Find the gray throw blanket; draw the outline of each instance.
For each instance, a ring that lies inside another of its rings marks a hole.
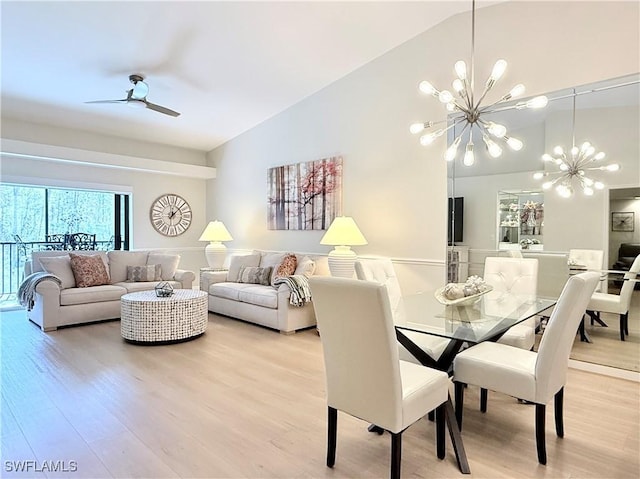
[[[45,272],[35,272],[26,277],[21,284],[16,295],[19,302],[22,306],[26,307],[29,312],[33,307],[35,299],[35,291],[36,287],[41,281],[48,280],[54,281],[60,285],[61,285],[61,280],[55,275]]]
[[[285,284],[291,289],[290,304],[294,306],[302,306],[306,303],[310,302],[312,298],[307,276],[301,275],[293,275],[286,277],[279,277],[274,280],[274,285]]]

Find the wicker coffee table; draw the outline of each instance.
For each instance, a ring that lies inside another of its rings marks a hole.
[[[207,292],[188,289],[177,289],[170,297],[157,297],[154,291],[144,291],[126,294],[121,297],[121,335],[128,342],[143,344],[165,344],[185,341],[196,338],[205,332],[208,325]]]

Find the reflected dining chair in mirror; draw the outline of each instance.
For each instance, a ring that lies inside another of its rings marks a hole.
[[[68,244],[67,248],[71,250],[96,250],[96,234],[80,233],[74,233],[68,235]]]
[[[391,259],[386,258],[378,259],[360,259],[355,262],[356,277],[360,280],[373,281],[383,284],[387,287],[392,314],[395,323],[405,323],[405,314],[406,316],[401,288]],[[440,356],[449,343],[449,339],[439,337],[412,331],[403,331],[403,334],[424,351],[432,358],[437,361]],[[402,345],[398,344],[400,359],[420,364],[420,362]]]
[[[610,313],[619,315],[620,335],[621,341],[625,341],[625,336],[628,336],[628,319],[632,296],[635,285],[635,280],[640,272],[640,255],[637,255],[629,270],[624,276],[624,280],[619,295],[599,292],[594,292],[587,306],[587,312],[591,318],[602,324],[607,324],[601,319],[600,313]]]
[[[577,249],[569,249],[569,260],[570,268],[576,268],[576,266],[590,271],[600,271],[603,269],[604,261],[604,250]],[[601,283],[599,283],[595,291],[601,291],[602,287]]]
[[[337,432],[337,412],[341,411],[378,426],[391,433],[391,478],[400,478],[402,438],[403,431],[431,411],[436,410],[436,442],[437,456],[442,459],[445,455],[445,404],[448,399],[449,380],[446,373],[412,363],[399,360],[395,330],[386,286],[373,282],[342,278],[315,276],[309,280],[324,355],[328,417],[327,467],[333,467],[335,463]]]
[[[563,412],[563,393],[566,382],[569,356],[579,323],[584,315],[588,303],[599,280],[599,273],[585,272],[571,277],[565,285],[547,325],[537,353],[503,344],[488,342],[480,343],[458,354],[454,361],[455,407],[459,427],[462,428],[464,389],[465,384],[473,385],[519,398],[535,403],[535,432],[538,460],[540,464],[546,464],[545,426],[546,404],[554,397],[556,433],[558,437],[564,437]]]

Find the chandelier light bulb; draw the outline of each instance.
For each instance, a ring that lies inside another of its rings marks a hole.
[[[559,167],[561,171],[567,171],[569,170],[569,166],[566,163],[562,162]]]
[[[524,93],[526,87],[522,84],[517,84],[517,85],[513,87],[511,91],[509,93],[510,98],[512,98],[520,96]]]
[[[455,104],[452,100],[452,102],[446,104],[446,107],[447,111],[452,112],[456,110],[457,109]]]
[[[566,184],[562,183],[556,187],[556,190],[561,197],[568,198],[572,196],[573,192],[573,191],[572,187]]]
[[[585,177],[584,176],[583,181],[584,185],[589,186],[593,186],[594,182],[591,178]]]
[[[445,160],[450,162],[454,160],[457,154],[458,149],[459,145],[461,142],[462,137],[460,134],[454,141],[447,149],[445,153]]]
[[[564,155],[564,151],[562,147],[558,145],[559,146],[554,147],[553,152],[555,154],[560,156]]]
[[[579,149],[577,146],[573,146],[570,151],[571,151],[571,156],[575,158],[578,154],[580,150]]]
[[[497,138],[501,138],[505,136],[507,132],[507,130],[505,126],[493,122],[489,122],[488,125],[487,129],[490,134]]]
[[[464,165],[468,166],[472,166],[475,162],[475,158],[474,154],[473,147],[474,146],[471,140],[470,140],[466,147],[465,154],[463,160]]]
[[[439,93],[438,97],[440,101],[441,102],[446,104],[452,101],[453,99],[453,95],[448,90],[444,90]]]
[[[591,146],[590,142],[586,141],[581,145],[581,152],[586,152]]]
[[[594,187],[599,190],[600,190],[604,189],[605,185],[601,182],[600,181],[596,181],[594,184]]]
[[[430,95],[437,94],[437,90],[434,88],[432,84],[427,81],[422,81],[419,85],[419,90],[423,93],[427,95]]]
[[[544,162],[548,162],[553,161],[553,157],[549,154],[546,153],[542,155],[542,159]]]
[[[620,169],[620,165],[616,163],[614,163],[605,167],[607,171],[609,171],[614,172],[619,170]]]
[[[542,187],[545,191],[546,190],[550,189],[553,185],[553,181],[548,181],[544,183],[543,182]]]
[[[459,79],[455,79],[452,83],[452,86],[455,91],[459,94],[464,90],[464,86],[463,82]]]
[[[535,172],[533,176],[534,179],[536,180],[540,180],[545,176],[543,172]]]
[[[500,79],[503,75],[505,71],[507,66],[507,62],[505,60],[501,59],[495,63],[490,76],[490,80],[496,81]]]
[[[416,134],[422,131],[426,128],[426,124],[424,123],[415,123],[410,126],[410,131],[412,134]]]
[[[507,143],[510,148],[515,151],[520,151],[523,147],[523,142],[520,140],[516,138],[512,137],[505,137]]]
[[[485,134],[483,134],[483,140],[486,146],[487,150],[489,154],[492,158],[497,158],[501,156],[502,154],[502,148],[492,140]]]
[[[424,146],[431,144],[435,139],[436,137],[434,133],[430,133],[420,137],[420,143]]]
[[[587,186],[586,185],[583,189],[584,194],[588,196],[592,196],[594,195],[594,191],[591,187]]]
[[[542,95],[543,96],[537,96],[526,102],[526,107],[530,109],[538,109],[546,107],[548,103],[548,99],[546,96]]]
[[[604,152],[599,152],[594,156],[594,160],[598,160],[597,161],[604,159],[605,157],[606,156]]]
[[[460,80],[466,80],[467,76],[467,71],[466,64],[464,61],[460,60],[455,63],[454,67],[457,75]]]

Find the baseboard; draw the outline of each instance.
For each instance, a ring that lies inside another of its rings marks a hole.
[[[640,383],[640,372],[638,372],[621,369],[580,361],[573,360],[569,359],[569,367],[575,369],[607,376],[628,380]]]

